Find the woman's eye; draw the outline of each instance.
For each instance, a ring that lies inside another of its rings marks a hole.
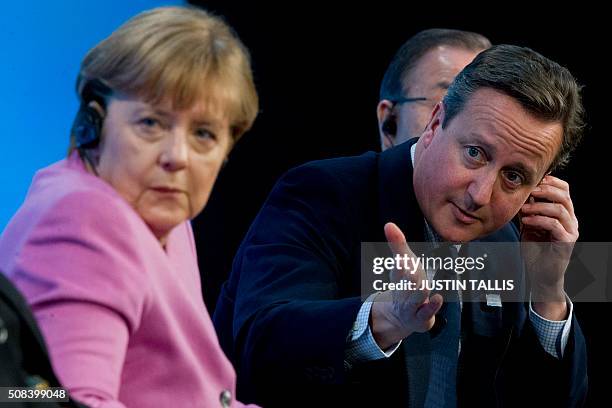
[[[144,117],[146,118],[142,118],[139,122],[143,126],[151,128],[159,125],[159,121],[157,119],[150,117]]]
[[[197,129],[195,132],[196,136],[200,139],[207,139],[216,140],[216,138],[215,134],[206,129],[202,129],[204,128],[200,129]]]

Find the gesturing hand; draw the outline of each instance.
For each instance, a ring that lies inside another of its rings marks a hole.
[[[424,270],[420,267],[415,271],[401,269],[392,271],[390,282],[399,282],[403,280],[414,283],[415,290],[396,290],[383,292],[376,299],[372,307],[371,316],[371,327],[374,338],[383,351],[415,332],[425,332],[431,329],[435,322],[435,315],[442,305],[443,300],[441,294],[436,294],[430,297],[429,289],[421,289],[421,283],[426,277]],[[387,223],[384,228],[385,236],[394,255],[416,257],[408,245],[403,233],[395,223]]]

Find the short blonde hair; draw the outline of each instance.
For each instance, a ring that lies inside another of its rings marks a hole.
[[[82,61],[77,83],[77,92],[83,102],[83,89],[89,81],[97,79],[113,90],[140,97],[153,105],[169,99],[174,109],[180,110],[191,107],[195,102],[203,101],[217,109],[226,109],[231,128],[231,135],[234,142],[252,126],[258,111],[258,98],[254,83],[248,51],[230,27],[220,18],[196,7],[160,7],[143,12],[133,17],[88,52]],[[75,147],[73,134],[71,140],[71,150]]]

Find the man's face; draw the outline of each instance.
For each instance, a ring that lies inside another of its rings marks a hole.
[[[435,108],[431,120],[419,141],[416,150],[413,182],[416,196],[425,217],[435,230],[446,240],[458,242],[470,241],[494,232],[512,219],[545,174],[560,146],[562,135],[562,126],[557,122],[549,122],[538,119],[529,113],[514,99],[500,92],[487,88],[481,88],[473,94],[459,113],[443,129],[441,125],[445,112],[442,104]]]
[[[413,137],[420,136],[428,122],[432,111],[436,104],[443,99],[450,84],[461,70],[472,61],[481,50],[476,51],[445,46],[440,46],[429,51],[422,56],[406,78],[404,86],[404,97],[426,97],[427,101],[419,101],[399,104],[395,107],[397,122],[397,131],[394,142],[395,146]]]

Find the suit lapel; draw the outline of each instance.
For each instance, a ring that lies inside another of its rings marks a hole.
[[[379,154],[378,171],[379,199],[379,222],[381,231],[385,223],[390,222],[396,223],[404,233],[408,242],[423,242],[424,219],[413,190],[413,170],[410,155],[410,149],[417,139],[416,138]]]
[[[379,170],[378,174],[379,194],[379,227],[382,235],[384,223],[395,222],[404,233],[408,242],[424,242],[424,219],[413,190],[413,170],[410,153],[411,146],[418,140],[414,139],[379,154]],[[402,347],[408,383],[407,387],[410,406],[423,406],[425,399],[429,381],[431,366],[431,341],[429,333],[415,333],[403,340]]]

